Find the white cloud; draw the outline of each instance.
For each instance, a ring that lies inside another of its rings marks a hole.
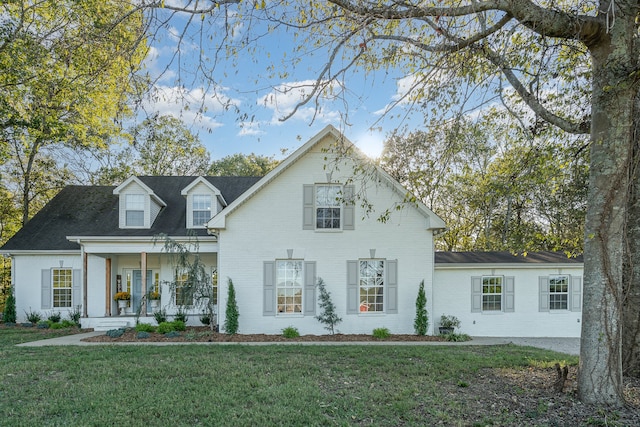
[[[271,92],[257,100],[258,105],[265,107],[273,112],[272,124],[282,123],[280,119],[288,116],[293,113],[297,105],[298,107],[291,119],[295,119],[309,122],[313,120],[325,123],[333,123],[341,119],[339,112],[330,110],[326,105],[330,103],[332,99],[332,95],[321,94],[316,100],[316,94],[306,105],[299,105],[304,101],[306,97],[312,94],[316,85],[316,80],[305,80],[303,81],[291,82],[283,83],[273,88]],[[331,91],[331,84],[327,90]]]

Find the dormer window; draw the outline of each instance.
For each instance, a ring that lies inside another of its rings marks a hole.
[[[145,194],[143,194],[125,194],[125,225],[128,227],[144,227]]]
[[[338,185],[316,185],[315,189],[316,207],[316,229],[341,229],[341,208],[342,186]]]
[[[194,194],[192,200],[192,204],[193,226],[195,227],[204,226],[208,220],[212,217],[212,194]]]

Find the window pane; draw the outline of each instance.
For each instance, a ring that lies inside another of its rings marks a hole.
[[[211,218],[211,214],[210,211],[195,211],[194,209],[193,214],[193,225],[195,226],[199,226],[203,225]]]
[[[487,276],[482,278],[482,311],[501,311],[502,293],[502,276]]]
[[[549,276],[549,308],[552,310],[568,310],[568,292],[569,276],[565,275],[561,275],[557,276]]]
[[[72,307],[72,269],[54,269],[52,272],[53,300],[53,307]]]
[[[360,260],[360,275],[359,279],[360,295],[360,312],[382,312],[384,309],[384,260]]]
[[[283,314],[302,313],[302,284],[303,264],[302,260],[282,260],[276,262],[277,312]]]
[[[144,211],[139,211],[127,210],[126,213],[126,225],[129,226],[143,226],[144,224]]]

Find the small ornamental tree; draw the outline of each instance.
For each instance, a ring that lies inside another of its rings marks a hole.
[[[422,280],[419,287],[418,294],[416,300],[416,316],[414,322],[414,330],[417,335],[426,335],[428,328],[429,323],[428,320],[428,314],[426,308],[426,304],[427,300],[424,288],[424,280]]]
[[[17,314],[16,313],[16,305],[15,298],[12,291],[10,290],[7,298],[6,298],[4,311],[3,314],[3,323],[16,323]]]
[[[238,307],[236,302],[235,291],[232,280],[229,277],[228,282],[228,294],[226,308],[226,316],[224,324],[225,332],[230,335],[233,335],[237,333],[239,326],[239,312]]]
[[[318,278],[317,285],[319,292],[319,304],[321,311],[319,315],[315,317],[320,323],[324,324],[326,329],[333,335],[335,326],[343,320],[336,314],[336,308],[331,299],[330,293],[326,289],[324,282],[322,278]]]

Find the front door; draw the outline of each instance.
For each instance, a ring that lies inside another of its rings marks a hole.
[[[142,302],[142,270],[133,270],[132,283],[131,307],[135,314],[139,309]],[[147,293],[151,290],[152,282],[152,270],[147,270],[146,279],[146,287]],[[147,313],[152,313],[149,301],[147,301]]]

